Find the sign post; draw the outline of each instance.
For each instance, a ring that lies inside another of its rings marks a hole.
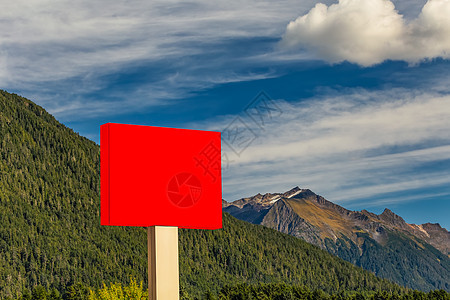
[[[148,283],[150,300],[179,300],[178,233],[178,228],[207,229],[215,229],[222,228],[221,193],[221,145],[219,132],[180,129],[107,123],[101,126],[101,224],[111,226],[133,226],[148,227]]]
[[[149,299],[179,299],[179,275],[178,252],[178,227],[170,226],[153,226],[148,228],[148,267]]]

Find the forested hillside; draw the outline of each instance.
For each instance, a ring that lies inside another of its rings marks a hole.
[[[103,282],[128,282],[131,276],[139,281],[143,280],[146,288],[147,270],[147,255],[146,232],[145,228],[100,227],[99,167],[99,146],[56,121],[51,115],[32,102],[19,96],[0,91],[0,298],[20,296],[24,289],[30,289],[39,284],[47,289],[55,288],[64,293],[69,286],[77,283],[94,288],[99,288]],[[202,295],[209,290],[215,293],[225,285],[234,285],[240,283],[278,282],[302,285],[309,288],[332,292],[356,290],[365,291],[373,290],[400,291],[400,287],[359,268],[299,239],[262,226],[249,224],[224,214],[224,228],[216,231],[196,230],[180,230],[180,275],[182,289],[192,296]]]
[[[31,287],[39,283],[47,287],[51,286],[61,290],[77,282],[83,282],[92,286],[100,286],[102,281],[127,280],[130,275],[144,280],[147,268],[146,255],[146,236],[142,228],[101,227],[99,223],[99,147],[93,142],[80,136],[58,122],[40,107],[30,101],[19,96],[1,92],[0,97],[0,258],[0,298],[22,292],[23,287]]]

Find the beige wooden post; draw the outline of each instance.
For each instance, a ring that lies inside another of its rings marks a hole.
[[[166,226],[152,226],[148,228],[148,274],[149,300],[179,300],[179,273],[178,250],[178,227]]]

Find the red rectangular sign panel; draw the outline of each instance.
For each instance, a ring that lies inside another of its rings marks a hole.
[[[108,123],[101,126],[101,224],[123,226],[175,226],[183,228],[208,229],[222,228],[221,153],[220,133],[216,132]]]

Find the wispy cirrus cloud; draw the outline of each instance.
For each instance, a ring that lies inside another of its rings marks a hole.
[[[353,62],[364,66],[368,66],[388,60],[402,60],[414,63],[427,59],[431,59],[439,57],[450,59],[450,2],[446,0],[429,0],[423,7],[419,16],[411,20],[406,20],[396,9],[393,3],[388,0],[341,0],[337,3],[329,6],[319,3],[306,14],[289,23],[282,41],[282,45],[287,48],[303,48],[316,53],[318,58],[334,63],[345,61]]]
[[[227,200],[233,200],[244,195],[261,192],[280,192],[297,185],[314,190],[333,201],[350,204],[361,199],[401,192],[410,189],[419,189],[436,187],[436,194],[442,193],[439,187],[448,186],[450,179],[448,172],[450,161],[450,96],[446,94],[399,89],[393,90],[372,92],[356,88],[344,94],[312,99],[295,103],[289,103],[279,100],[278,105],[283,111],[283,115],[266,124],[253,143],[238,156],[231,151],[224,144],[224,150],[234,161],[224,173],[224,191],[229,191],[225,196]],[[207,124],[206,127],[217,130],[224,128],[234,117],[227,117],[219,123]],[[245,123],[252,127],[252,120],[242,117]]]
[[[122,101],[126,111],[140,111],[144,107],[163,104],[166,100],[187,97],[190,93],[222,83],[249,80],[266,76],[267,72],[247,71],[243,66],[245,59],[270,49],[271,39],[279,39],[286,20],[296,15],[291,9],[293,3],[289,0],[274,3],[270,1],[248,1],[222,4],[205,1],[182,2],[176,1],[140,1],[114,2],[102,0],[92,1],[57,1],[49,0],[3,2],[0,16],[0,87],[14,91],[20,91],[55,113],[64,120],[68,117],[77,113],[78,102],[91,107],[90,115],[104,114],[111,98]],[[307,0],[297,9],[306,11],[314,2]],[[133,82],[125,86],[126,77],[133,78]],[[122,90],[113,89],[120,84]],[[243,42],[247,44],[244,51],[242,47]]]

